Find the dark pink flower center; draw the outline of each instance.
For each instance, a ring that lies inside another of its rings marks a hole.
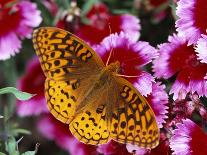
[[[0,2],[0,24],[1,22],[0,29],[0,36],[4,35],[12,31],[15,31],[18,27],[20,23],[22,17],[21,12],[16,4],[14,0],[9,0],[8,2],[8,0],[6,1],[4,0]]]
[[[103,17],[97,18],[94,22],[93,20],[93,25],[90,25],[82,26],[80,30],[78,30],[77,35],[83,39],[88,41],[92,44],[96,44],[101,42],[106,36],[110,35],[110,31],[109,26],[110,23],[111,33],[121,32],[121,16],[111,16],[107,18],[101,18]]]
[[[193,129],[191,137],[192,137],[192,139],[189,144],[192,151],[192,155],[206,155],[207,153],[207,135],[200,129],[198,128],[200,127],[197,127]]]
[[[101,146],[99,146],[99,149],[101,153],[111,155],[130,155],[132,154],[128,152],[126,148],[126,145],[125,144],[121,144],[112,140],[111,141],[106,144],[105,144]]]
[[[159,6],[165,2],[167,2],[167,0],[149,0],[151,5],[156,6],[154,7]]]
[[[193,46],[187,46],[187,44],[183,44],[183,45],[178,46],[171,55],[171,56],[169,60],[169,69],[170,67],[171,72],[175,73],[179,72],[178,79],[182,79],[182,81],[186,84],[188,84],[190,80],[203,80],[207,72],[207,64],[201,63],[197,60],[197,57],[195,51],[194,52]]]
[[[196,27],[200,29],[201,33],[205,34],[206,33],[207,25],[207,17],[206,13],[207,9],[207,0],[193,0],[195,1],[194,18],[195,23],[194,23]]]
[[[139,54],[140,53],[134,52],[133,53],[133,49],[130,47],[127,48],[127,44],[125,47],[124,45],[120,47],[116,47],[113,51],[113,53],[110,59],[109,64],[113,62],[118,61],[120,62],[120,74],[128,75],[133,76],[138,76],[142,73],[141,72],[138,67],[144,63],[144,61]],[[102,59],[106,65],[106,63],[110,53],[108,50],[102,57]],[[138,79],[136,78],[125,78],[128,80],[133,83],[134,82]]]
[[[29,92],[33,94],[38,94],[34,97],[40,97],[44,96],[44,85],[45,77],[43,73],[39,63],[37,64],[35,64],[27,74],[23,77],[21,81],[22,85],[22,86],[21,90],[24,91]]]

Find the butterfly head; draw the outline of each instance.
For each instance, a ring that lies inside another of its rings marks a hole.
[[[120,62],[118,61],[114,61],[116,62],[111,63],[107,66],[109,71],[118,73],[120,69]]]

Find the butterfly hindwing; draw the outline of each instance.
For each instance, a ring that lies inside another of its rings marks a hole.
[[[86,78],[80,79],[79,77],[79,80],[75,78],[74,79],[60,80],[47,79],[45,82],[45,95],[47,100],[47,104],[50,111],[55,117],[57,119],[64,123],[65,123],[69,124],[71,120],[74,116],[74,114],[79,103],[78,104],[78,99],[83,96],[84,93],[87,92],[88,88],[90,87],[90,83],[92,83],[93,78],[92,76],[90,81],[90,78],[84,79]]]
[[[107,128],[106,119],[105,115],[106,111],[105,105],[101,105],[96,109],[92,109],[94,108],[89,109],[86,111],[80,114],[71,122],[70,126],[70,130],[72,133],[78,140],[87,144],[97,145],[98,144],[103,144],[107,143],[110,137],[109,136],[109,132]]]
[[[73,117],[75,110],[78,105],[78,99],[82,97],[81,95],[91,87],[90,82],[93,82],[93,76],[97,75],[103,68],[104,64],[97,54],[84,42],[80,39],[74,35],[66,31],[56,28],[48,27],[44,27],[38,29],[34,31],[33,36],[33,41],[35,50],[39,58],[41,66],[46,77],[45,87],[45,91],[47,102],[49,109],[54,116],[59,120],[64,123],[69,123]]]
[[[146,100],[134,87],[131,83],[124,79],[120,77],[113,77],[115,78],[114,85],[119,93],[118,96],[117,101],[118,102],[113,105],[115,105],[112,116],[111,120],[110,129],[110,137],[115,140],[121,143],[129,143],[140,146],[140,147],[149,148],[153,148],[157,146],[159,141],[159,131],[155,118],[155,116],[151,108]]]

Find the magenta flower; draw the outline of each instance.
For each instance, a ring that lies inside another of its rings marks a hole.
[[[98,146],[97,151],[102,154],[105,155],[133,155],[127,151],[126,146],[127,145],[116,142],[112,140],[106,144],[100,145]]]
[[[202,37],[198,40],[197,45],[195,50],[197,53],[198,58],[201,62],[206,63],[207,63],[207,35],[202,35]]]
[[[82,25],[79,30],[75,33],[84,40],[90,43],[91,44],[97,44],[101,42],[106,36],[110,35],[109,25],[110,23],[111,33],[118,33],[122,31],[127,34],[132,38],[130,39],[136,40],[139,38],[140,34],[140,28],[139,19],[136,17],[132,15],[127,14],[117,15],[113,15],[109,13],[107,7],[102,3],[97,3],[88,14],[87,17],[89,18],[90,24],[88,25]]]
[[[187,93],[189,92],[193,94],[193,93],[197,92],[199,96],[207,95],[207,85],[205,77],[207,72],[207,64],[203,63],[200,62],[197,58],[197,56],[193,46],[187,46],[187,41],[183,38],[176,36],[178,35],[174,35],[169,37],[169,42],[167,43],[161,44],[159,47],[160,56],[153,62],[154,66],[153,67],[153,71],[155,72],[155,76],[159,78],[163,78],[167,79],[171,77],[176,74],[176,80],[172,86],[171,91],[170,89],[170,94],[174,93],[173,98],[174,100],[179,99],[183,99],[185,98]]]
[[[135,145],[129,144],[127,144],[126,147],[128,151],[128,152],[133,153],[136,155],[144,155],[148,153],[149,151],[149,150],[142,148],[139,147]]]
[[[187,38],[189,44],[195,44],[197,41],[201,36],[201,34],[206,34],[207,25],[206,20],[207,22],[206,9],[207,9],[206,6],[207,1],[205,0],[179,0],[177,3],[177,8],[176,13],[179,18],[176,22],[176,26],[177,28],[178,34]]]
[[[170,140],[170,146],[174,153],[172,154],[181,155],[203,155],[207,154],[207,136],[195,123],[188,119],[184,120],[183,119],[183,123],[177,123],[177,130],[176,128],[173,132],[173,135]]]
[[[67,151],[72,155],[87,155],[96,154],[96,146],[88,145],[86,145],[80,142],[70,133],[69,128],[67,124],[64,124],[55,119],[52,115],[48,114],[49,115],[46,115],[39,120],[37,125],[38,127],[39,132],[46,138],[50,140],[54,140],[59,147]]]
[[[27,116],[34,115],[38,115],[43,112],[48,112],[48,110],[46,106],[46,101],[44,95],[44,85],[45,77],[43,73],[37,57],[32,58],[27,65],[26,72],[18,81],[17,86],[20,90],[34,94],[37,94],[32,99],[22,102],[23,101],[18,101],[16,106],[17,110],[17,114],[20,116]]]
[[[31,35],[32,29],[33,27],[37,27],[40,23],[42,19],[40,16],[40,11],[37,10],[37,8],[36,4],[32,3],[31,2],[22,0],[23,1],[5,0],[1,0],[0,5],[0,11],[1,9],[0,16],[0,24],[1,22],[0,29],[0,60],[4,60],[7,59],[19,52],[19,50],[21,47],[21,39],[25,38],[25,37],[29,38]]]
[[[148,94],[152,91],[152,84],[154,81],[154,77],[149,73],[143,70],[143,68],[146,64],[150,63],[153,59],[157,57],[157,50],[153,47],[148,44],[150,43],[140,41],[138,42],[129,39],[128,35],[123,33],[118,34],[112,34],[104,39],[98,46],[94,47],[95,51],[99,53],[102,58],[102,60],[106,63],[110,52],[113,48],[113,53],[110,59],[109,63],[117,60],[120,62],[121,66],[121,74],[133,76],[137,76],[139,77],[127,78],[127,79],[134,84],[135,87],[139,90],[141,94],[146,96]]]
[[[168,96],[164,89],[165,89],[165,85],[161,85],[160,83],[153,83],[152,88],[152,92],[148,97],[147,95],[147,100],[150,105],[152,108],[155,114],[157,123],[158,123],[158,127],[161,128],[163,127],[163,123],[165,123],[165,119],[169,118],[168,117],[167,115],[168,113],[167,108],[168,110],[168,105],[167,107],[168,101]]]

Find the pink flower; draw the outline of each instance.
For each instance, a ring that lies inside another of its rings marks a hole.
[[[122,31],[127,34],[132,38],[130,39],[136,40],[139,38],[140,34],[140,28],[139,19],[136,17],[132,15],[127,14],[117,15],[112,15],[108,10],[106,6],[102,3],[97,3],[87,15],[89,19],[90,24],[88,25],[82,25],[78,31],[75,33],[84,40],[90,43],[91,44],[97,44],[101,42],[106,36],[110,35],[110,32],[109,25],[111,29],[111,33],[118,33]]]
[[[147,98],[148,103],[149,103],[153,110],[155,114],[157,123],[158,123],[158,127],[161,128],[164,126],[161,124],[165,123],[165,119],[169,118],[167,116],[168,110],[167,112],[168,106],[167,107],[168,101],[168,96],[164,89],[165,89],[165,85],[161,85],[160,83],[153,83],[152,88],[152,92]]]
[[[201,62],[206,63],[207,63],[207,35],[202,35],[202,37],[198,40],[197,45],[195,50],[197,53],[198,58]]]
[[[183,123],[177,123],[177,130],[176,128],[173,132],[173,135],[170,140],[170,146],[174,153],[172,154],[181,155],[206,155],[207,153],[207,136],[195,123],[188,119],[184,120],[183,119]]]
[[[71,134],[69,130],[69,126],[66,124],[64,124],[55,119],[52,115],[49,114],[44,116],[38,121],[38,124],[37,124],[39,132],[46,138],[50,140],[54,140],[58,146],[65,150],[66,150],[72,155],[87,155],[96,154],[96,146],[88,145],[84,144],[80,142]]]
[[[152,91],[152,84],[154,80],[153,76],[149,73],[143,70],[143,68],[146,64],[150,63],[153,59],[157,57],[157,53],[156,49],[149,45],[149,43],[140,41],[138,42],[129,39],[128,35],[127,35],[123,33],[118,34],[112,34],[104,39],[100,44],[100,45],[94,47],[95,51],[99,53],[102,58],[102,60],[106,63],[107,60],[109,56],[110,51],[113,49],[113,53],[110,59],[109,63],[117,60],[120,62],[121,66],[121,74],[133,76],[137,76],[139,77],[127,78],[127,79],[134,84],[135,87],[139,90],[141,94],[146,96],[148,94]]]
[[[22,0],[23,1],[5,0],[1,0],[0,5],[0,24],[1,22],[0,29],[0,60],[4,60],[7,59],[19,52],[19,50],[21,47],[21,39],[25,38],[25,37],[29,38],[31,36],[32,28],[38,26],[42,20],[40,16],[40,11],[37,10],[37,8],[36,4],[32,3],[31,2]]]
[[[206,34],[207,25],[206,20],[207,22],[206,9],[207,9],[206,5],[207,1],[205,0],[181,0],[177,2],[177,8],[176,13],[179,18],[176,22],[176,26],[177,28],[178,34],[187,38],[189,44],[195,44],[197,41],[201,36],[201,34]]]
[[[172,86],[171,91],[170,89],[170,94],[174,93],[173,98],[175,100],[179,98],[179,99],[183,99],[187,96],[185,95],[190,92],[192,94],[196,92],[197,92],[199,96],[207,95],[207,85],[205,77],[207,72],[207,64],[203,63],[200,62],[197,58],[196,53],[193,46],[187,46],[187,41],[183,38],[176,36],[178,35],[174,35],[169,37],[169,43],[164,43],[159,46],[160,56],[153,62],[154,66],[153,67],[153,71],[155,72],[155,76],[159,78],[163,78],[167,79],[171,77],[176,74],[176,80]]]
[[[127,151],[126,146],[125,144],[121,144],[112,140],[106,144],[100,145],[98,146],[97,151],[102,154],[105,155],[133,155]]]
[[[36,94],[36,96],[35,96],[29,100],[23,102],[19,101],[18,100],[17,107],[17,113],[19,116],[23,116],[38,115],[43,112],[48,112],[48,110],[46,106],[46,101],[44,95],[44,87],[45,77],[43,73],[37,57],[32,58],[27,65],[26,72],[18,81],[18,86],[17,86],[20,90],[34,94]]]

